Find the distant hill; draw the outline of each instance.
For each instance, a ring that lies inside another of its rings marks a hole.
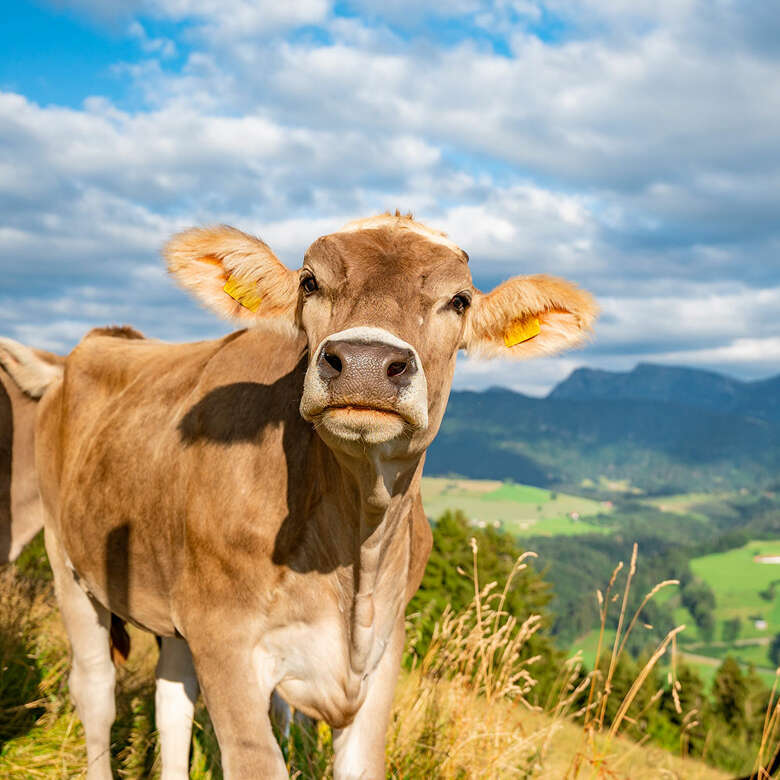
[[[586,368],[579,368],[551,391],[548,398],[559,400],[642,400],[668,402],[691,406],[715,412],[730,413],[780,421],[780,375],[761,381],[745,382],[713,372],[693,368],[640,363],[631,372],[615,372]]]
[[[456,474],[474,478],[511,479],[533,485],[577,487],[585,480],[627,480],[647,492],[733,489],[740,487],[762,487],[780,480],[780,377],[748,383],[696,369],[641,364],[626,374],[579,368],[542,400],[499,388],[481,392],[452,392],[440,433],[428,451],[426,475]]]

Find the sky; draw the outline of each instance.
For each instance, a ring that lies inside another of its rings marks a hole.
[[[566,277],[595,293],[603,311],[591,343],[582,350],[526,363],[459,361],[454,387],[480,389],[499,384],[540,396],[580,365],[626,371],[641,362],[696,366],[751,380],[780,373],[780,14],[766,0],[398,0],[394,2],[309,0],[16,0],[0,27],[0,334],[63,353],[94,325],[128,322],[157,339],[186,340],[216,337],[231,329],[172,285],[160,260],[160,248],[170,234],[190,225],[227,223],[261,236],[288,266],[297,269],[308,244],[352,219],[398,208],[447,233],[469,254],[475,283],[484,291],[514,274],[547,273]]]

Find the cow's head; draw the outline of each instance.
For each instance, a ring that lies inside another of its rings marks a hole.
[[[445,236],[399,214],[363,219],[317,240],[308,248],[300,271],[289,271],[262,241],[229,227],[187,230],[172,239],[165,250],[171,272],[213,310],[246,325],[269,319],[303,331],[308,342],[308,364],[300,406],[302,417],[314,422],[328,445],[350,451],[378,447],[390,457],[422,452],[438,430],[450,389],[458,349],[478,355],[522,359],[555,352],[580,344],[589,332],[597,311],[592,297],[566,281],[546,276],[516,277],[483,294],[472,285],[467,255]]]

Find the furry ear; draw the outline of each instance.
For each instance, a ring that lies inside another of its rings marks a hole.
[[[470,307],[462,347],[475,356],[523,359],[558,352],[581,344],[589,336],[599,308],[591,295],[565,280],[543,275],[525,277],[517,277],[503,283],[487,294],[478,293]]]
[[[279,318],[294,324],[298,295],[298,274],[286,268],[263,241],[225,225],[207,228],[192,228],[174,236],[163,249],[169,271],[180,284],[191,292],[203,303],[222,317],[238,321],[245,325],[264,318]]]

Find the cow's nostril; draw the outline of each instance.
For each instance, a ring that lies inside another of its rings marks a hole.
[[[323,354],[323,359],[339,374],[342,370],[342,362],[340,358],[335,354],[324,351]]]
[[[387,368],[387,376],[391,378],[402,375],[406,370],[409,364],[405,361],[394,361],[389,364]]]

